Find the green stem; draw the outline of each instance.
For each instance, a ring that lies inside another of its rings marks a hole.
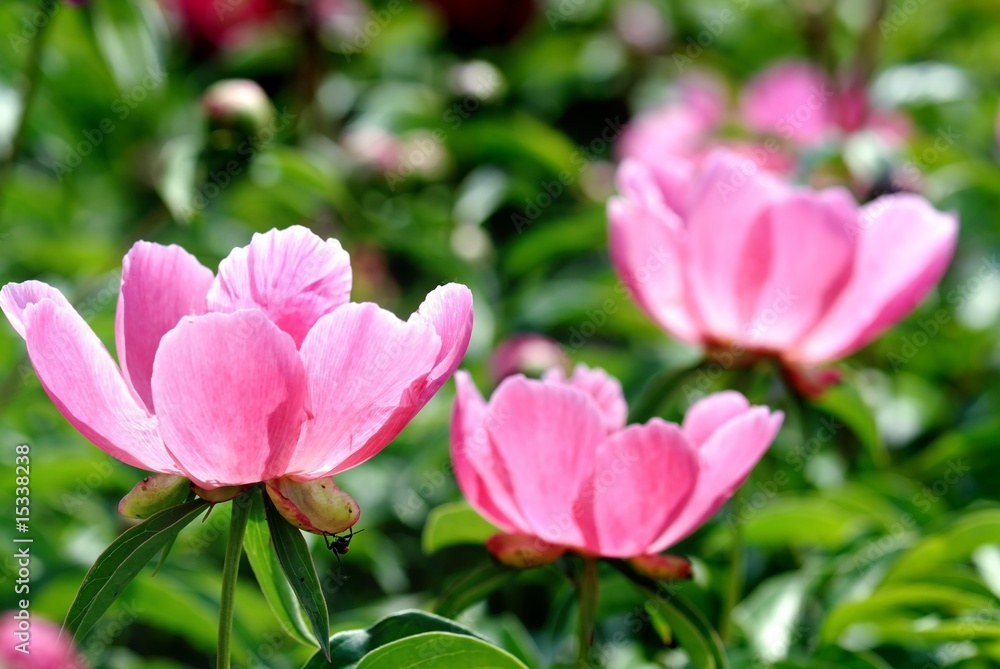
[[[218,639],[217,669],[229,669],[231,661],[231,642],[234,612],[235,590],[243,548],[243,542],[251,509],[249,495],[244,495],[233,500],[230,533],[225,557],[220,605],[220,617]]]
[[[598,564],[596,558],[584,558],[584,569],[578,585],[580,601],[577,665],[578,669],[584,669],[589,666],[588,660],[593,639],[597,609],[599,586]]]
[[[732,531],[729,572],[724,595],[720,624],[720,635],[723,641],[727,646],[731,643],[734,630],[733,617],[733,611],[738,603],[744,586],[745,548],[745,541],[742,523],[738,522],[733,525]],[[744,486],[739,488],[733,497],[732,502],[737,510],[743,497]]]
[[[10,152],[0,165],[0,198],[5,195],[9,187],[8,181],[12,178],[13,170],[20,156],[28,120],[30,116],[32,104],[38,87],[38,81],[41,70],[41,61],[47,36],[50,31],[50,27],[53,22],[53,15],[56,10],[58,0],[44,0],[41,4],[41,10],[46,16],[48,20],[38,27],[38,31],[31,43],[26,68],[24,75],[26,81],[22,97],[22,109],[11,142]]]

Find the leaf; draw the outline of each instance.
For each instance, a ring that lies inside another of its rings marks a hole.
[[[180,530],[188,524],[209,504],[205,500],[198,499],[158,512],[142,523],[126,531],[105,550],[85,577],[66,617],[65,627],[71,631],[74,639],[79,640],[88,632],[124,589],[156,554],[167,547],[176,537]]]
[[[480,669],[528,669],[525,665],[505,651],[477,638],[444,632],[429,632],[405,638],[380,647],[364,657],[358,665],[357,669]]]
[[[483,544],[491,536],[499,532],[497,528],[484,519],[464,501],[445,504],[435,508],[429,513],[422,536],[422,545],[424,553],[430,555],[450,546],[464,544]]]
[[[297,641],[305,645],[312,645],[311,634],[300,605],[292,589],[282,571],[275,552],[271,547],[271,538],[268,526],[260,489],[258,488],[251,492],[251,507],[244,542],[244,549],[264,597],[284,630]]]
[[[786,658],[799,629],[799,621],[813,578],[811,574],[802,571],[782,574],[772,577],[760,584],[739,606],[735,613],[736,619],[755,651],[764,661],[772,662]]]
[[[871,408],[866,403],[858,391],[856,385],[849,383],[841,383],[828,388],[820,397],[811,401],[814,406],[843,421],[865,449],[875,464],[881,466],[888,464],[888,457]]]
[[[688,655],[694,669],[722,669],[728,665],[720,665],[717,661],[718,652],[713,647],[713,641],[705,635],[697,624],[669,598],[658,598],[656,602],[657,609],[662,621],[670,626],[680,645]]]
[[[418,610],[408,610],[389,616],[378,621],[366,629],[341,632],[332,636],[329,641],[330,661],[334,666],[344,669],[352,669],[365,655],[382,646],[410,636],[430,632],[444,632],[474,636],[473,632],[448,619]],[[303,669],[319,669],[331,666],[319,651],[304,665]]]
[[[896,562],[885,578],[885,582],[918,578],[922,575],[932,574],[943,565],[968,560],[981,545],[1000,543],[1000,509],[987,509],[960,516],[946,531],[926,538],[902,555]]]
[[[434,606],[434,612],[444,616],[456,616],[472,605],[477,603],[505,585],[517,574],[517,570],[501,566],[490,562],[458,579],[446,589],[444,593],[439,597]]]
[[[311,626],[314,639],[326,658],[330,658],[328,641],[330,625],[327,605],[313,560],[301,531],[291,525],[282,517],[268,497],[264,496],[263,500],[267,522],[278,563],[283,571]]]

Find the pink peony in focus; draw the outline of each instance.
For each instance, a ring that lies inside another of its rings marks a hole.
[[[67,638],[60,639],[60,627],[32,615],[30,619],[30,639],[23,638],[25,621],[16,620],[14,611],[0,615],[0,667],[7,669],[81,669],[86,665],[78,659],[74,648]],[[27,653],[19,651],[16,647],[26,642]]]
[[[451,424],[452,457],[459,486],[473,507],[506,534],[493,537],[487,544],[502,561],[513,550],[536,563],[554,560],[566,549],[600,557],[631,558],[659,553],[685,538],[709,519],[740,486],[774,439],[784,417],[763,407],[752,407],[739,392],[713,394],[691,406],[681,426],[656,418],[643,425],[626,426],[627,409],[619,382],[602,371],[581,365],[568,378],[559,368],[534,381],[519,375],[503,380],[487,404],[465,372],[456,375],[458,389]]]
[[[758,74],[745,86],[741,100],[741,118],[747,128],[760,133],[779,137],[806,148],[814,147],[836,137],[864,130],[872,131],[891,147],[900,146],[910,133],[909,122],[902,116],[881,111],[871,106],[865,86],[852,83],[837,86],[817,65],[802,61],[781,61]]]
[[[372,303],[350,303],[352,276],[348,255],[336,240],[323,240],[304,227],[255,234],[249,246],[236,249],[220,264],[217,277],[182,248],[139,241],[125,256],[115,324],[119,368],[89,326],[58,290],[38,281],[9,284],[0,291],[0,307],[27,344],[28,353],[43,387],[61,412],[84,436],[118,460],[145,470],[185,476],[204,489],[267,482],[272,497],[298,482],[319,481],[362,463],[386,447],[452,374],[466,351],[472,328],[472,297],[467,287],[451,283],[434,290],[406,322]]]
[[[619,196],[609,202],[611,258],[619,274],[646,313],[676,338],[714,348],[729,347],[733,356],[745,351],[775,355],[790,365],[812,365],[832,361],[856,351],[908,314],[930,291],[947,268],[955,247],[958,228],[956,216],[936,211],[923,197],[912,194],[889,194],[860,207],[843,187],[818,190],[793,186],[732,153],[718,151],[707,159],[703,170],[692,183],[677,184],[634,160],[621,165],[618,176]]]

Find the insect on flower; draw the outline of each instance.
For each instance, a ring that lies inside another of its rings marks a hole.
[[[362,529],[355,533],[352,527],[346,536],[323,534],[328,549],[331,550],[338,560],[338,566],[343,567],[340,556],[349,553],[351,539],[357,534],[359,534],[365,530]]]

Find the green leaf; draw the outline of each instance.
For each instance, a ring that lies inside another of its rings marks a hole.
[[[364,657],[356,669],[528,669],[525,665],[505,651],[477,638],[444,632],[429,632],[405,638],[380,647]]]
[[[183,527],[190,523],[209,503],[199,499],[158,512],[142,523],[126,531],[105,550],[85,577],[66,617],[65,627],[72,632],[73,638],[78,640],[88,632],[126,587],[152,558],[171,543]]]
[[[312,627],[312,632],[318,646],[328,661],[330,656],[327,642],[330,626],[327,605],[313,560],[301,531],[291,525],[282,517],[268,497],[264,496],[265,514],[276,556],[282,570]]]
[[[888,464],[888,458],[883,441],[877,427],[872,410],[861,396],[855,384],[849,383],[841,383],[828,388],[821,396],[811,402],[816,407],[843,421],[866,450],[874,463],[879,466]]]
[[[729,666],[725,659],[725,653],[721,646],[721,642],[704,632],[705,623],[697,621],[690,615],[693,608],[688,605],[679,605],[676,597],[656,598],[656,608],[663,623],[669,625],[678,641],[690,658],[692,666],[696,669],[723,669]],[[723,664],[718,663],[721,657]]]
[[[448,619],[418,610],[410,610],[389,616],[378,621],[366,629],[341,632],[332,636],[329,643],[331,662],[334,666],[344,669],[352,669],[367,654],[380,647],[407,637],[430,632],[445,632],[453,634],[475,636],[473,632]],[[331,666],[321,653],[317,653],[304,665],[303,669],[319,669]]]
[[[295,594],[283,573],[275,552],[271,547],[271,539],[260,488],[251,492],[251,509],[244,541],[244,549],[264,597],[284,630],[297,641],[305,645],[312,645],[311,633]]]
[[[980,546],[988,544],[1000,544],[1000,509],[987,509],[960,516],[945,532],[925,538],[899,558],[886,577],[885,581],[908,580],[934,573],[944,565],[969,559]]]
[[[422,536],[422,545],[424,553],[430,555],[450,546],[464,544],[483,544],[491,536],[499,532],[497,528],[484,519],[464,501],[444,504],[435,508],[429,513]]]
[[[434,606],[434,612],[444,616],[456,616],[469,607],[477,603],[505,585],[519,572],[515,570],[490,562],[475,570],[472,570],[467,574],[460,577],[446,589],[436,602]]]

